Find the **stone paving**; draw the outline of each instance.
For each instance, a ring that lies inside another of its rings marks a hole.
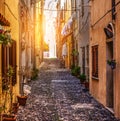
[[[32,81],[28,84],[32,87],[31,93],[27,99],[27,103],[25,107],[20,106],[18,112],[17,121],[120,121],[120,120],[116,119],[112,113],[108,111],[105,107],[95,100],[84,87],[77,78],[71,75],[69,70],[62,68],[60,68],[60,62],[59,64],[57,60],[48,60],[44,62],[40,68],[39,77],[36,81]]]

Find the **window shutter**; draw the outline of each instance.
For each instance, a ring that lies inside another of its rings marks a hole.
[[[98,46],[93,46],[92,49],[92,76],[97,77],[98,77]]]
[[[12,45],[10,46],[12,47],[8,47],[4,45],[2,45],[2,76],[5,77],[7,72],[8,66],[11,65],[14,69],[14,73],[12,81],[12,83],[13,87],[16,83],[16,41],[13,41]]]
[[[8,61],[8,55],[7,57],[8,51],[7,53],[8,49],[5,45],[2,45],[2,76],[5,77],[6,75],[8,64],[7,59]]]
[[[13,85],[17,84],[16,83],[16,41],[13,41],[12,45],[9,50],[9,64],[14,68],[14,72],[12,84]]]

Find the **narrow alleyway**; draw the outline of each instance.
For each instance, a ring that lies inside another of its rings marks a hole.
[[[60,68],[60,64],[58,60],[57,60],[51,59],[53,60],[45,60],[41,67],[39,74],[39,78],[35,81],[31,81],[29,84],[32,88],[31,93],[28,98],[27,103],[25,107],[19,107],[18,116],[18,121],[118,121],[111,113],[94,99],[85,89],[80,83],[79,79],[78,79],[70,74],[69,70],[62,68]]]

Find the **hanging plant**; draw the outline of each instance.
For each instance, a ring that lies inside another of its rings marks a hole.
[[[78,51],[74,49],[72,52],[72,56],[78,56],[79,54],[79,52]]]
[[[116,60],[107,60],[107,64],[112,67],[111,68],[111,69],[115,69],[116,67]]]
[[[11,45],[13,41],[11,38],[11,34],[9,33],[12,31],[8,30],[4,31],[3,29],[0,29],[0,44]]]

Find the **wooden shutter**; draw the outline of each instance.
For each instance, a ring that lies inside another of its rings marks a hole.
[[[5,77],[6,75],[7,70],[8,66],[8,55],[7,57],[8,53],[8,47],[4,45],[2,45],[2,76]]]
[[[12,81],[12,85],[15,85],[16,83],[16,41],[13,41],[12,45],[10,46],[12,47],[8,47],[4,45],[2,45],[2,76],[5,77],[7,72],[8,66],[11,65],[14,69],[14,73]]]
[[[94,77],[98,77],[98,46],[93,46],[92,49],[92,76]]]
[[[85,75],[85,47],[82,47],[82,66],[83,72]]]
[[[10,65],[14,68],[14,72],[12,84],[13,85],[17,84],[16,83],[16,41],[13,41],[12,45],[9,49],[9,65]]]

